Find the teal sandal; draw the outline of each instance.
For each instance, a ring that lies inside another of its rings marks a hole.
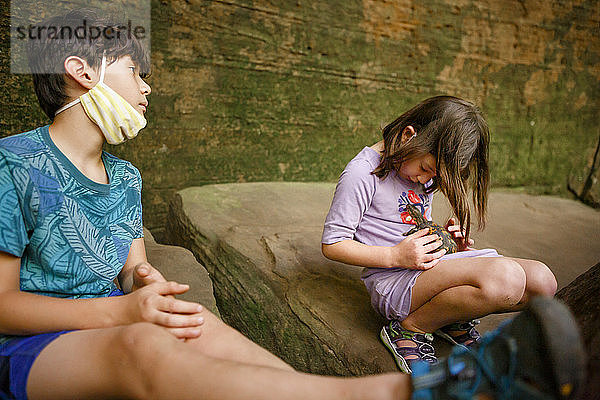
[[[454,345],[470,346],[475,344],[480,340],[481,336],[475,327],[481,322],[478,320],[473,320],[466,322],[457,322],[444,326],[434,333]]]
[[[414,332],[406,329],[401,326],[399,321],[394,320],[383,327],[380,333],[380,337],[385,346],[393,355],[399,369],[403,372],[409,374],[412,372],[410,366],[413,362],[420,361],[431,363],[437,362],[435,355],[435,350],[432,344],[433,340],[433,335],[429,333],[424,333]]]

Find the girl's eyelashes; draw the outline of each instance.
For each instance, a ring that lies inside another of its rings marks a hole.
[[[433,173],[435,174],[432,169],[428,166],[425,166],[425,165],[421,163],[420,166],[421,171],[427,173]]]

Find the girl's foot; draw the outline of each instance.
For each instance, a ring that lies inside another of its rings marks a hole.
[[[495,331],[484,336],[479,343],[471,348],[456,345],[447,360],[434,365],[421,362],[412,364],[413,400],[455,399],[468,399],[485,396],[496,399],[567,399],[572,397],[583,382],[585,365],[583,345],[578,330],[576,322],[566,307],[553,298],[538,297],[531,300],[527,308],[514,319],[503,324]]]
[[[389,324],[384,326],[380,333],[380,337],[384,344],[392,354],[398,366],[401,371],[408,374],[412,373],[410,366],[411,362],[420,361],[434,364],[437,360],[435,356],[435,350],[432,344],[433,338],[433,334],[415,332],[404,329],[397,320],[393,320]]]
[[[474,320],[467,322],[457,322],[445,326],[436,331],[435,334],[455,345],[471,346],[479,341],[481,337],[480,333],[476,330],[475,326],[481,322],[478,320]]]

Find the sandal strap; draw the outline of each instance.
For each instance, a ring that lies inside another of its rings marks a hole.
[[[457,335],[452,336],[455,341],[459,344],[465,345],[467,344],[471,344],[476,342],[480,339],[480,335],[478,331],[477,331],[473,329],[465,333]]]
[[[481,321],[477,319],[475,319],[470,321],[464,322],[457,322],[449,324],[443,327],[442,329],[453,331],[467,331],[481,323]]]
[[[435,354],[435,350],[433,346],[429,343],[425,343],[414,341],[410,341],[417,346],[405,345],[401,345],[397,342],[393,342],[398,350],[403,353],[410,353],[415,352],[419,354],[431,354],[431,355]],[[403,339],[408,340],[409,339]]]
[[[390,339],[394,346],[396,352],[408,361],[419,359],[424,361],[433,362],[437,361],[435,354],[435,349],[432,344],[433,340],[433,335],[429,333],[412,332],[403,328],[398,321],[392,321],[389,326],[390,335]],[[402,345],[404,341],[413,343],[411,345]],[[408,357],[415,357],[412,359]]]
[[[440,332],[448,336],[455,342],[460,345],[469,345],[473,344],[477,342],[481,339],[481,334],[474,327],[479,324],[481,320],[471,320],[473,321],[462,322],[458,322],[447,325],[439,329]],[[458,334],[455,332],[460,332]]]

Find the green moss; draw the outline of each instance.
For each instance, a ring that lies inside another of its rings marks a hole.
[[[538,23],[553,35],[540,61],[499,65],[482,61],[496,56],[491,38],[479,40],[478,54],[463,55],[472,20],[483,19],[482,26],[492,26],[508,19],[514,10],[481,12],[481,4],[472,1],[452,3],[440,0],[403,6],[393,2],[375,2],[366,9],[364,1],[289,1],[257,5],[250,0],[233,3],[206,1],[152,0],[152,59],[154,66],[147,127],[135,141],[118,147],[107,147],[111,153],[130,160],[143,172],[145,221],[150,228],[162,227],[170,194],[181,188],[210,183],[248,181],[335,181],[347,162],[365,146],[380,140],[380,128],[424,98],[446,92],[439,75],[446,68],[453,68],[451,87],[457,88],[453,95],[478,97],[492,131],[490,154],[493,186],[531,186],[555,194],[566,193],[567,175],[585,167],[585,157],[597,134],[600,88],[595,72],[598,62],[598,38],[588,16],[595,8],[593,0],[553,8],[555,17]],[[8,74],[8,6],[3,3],[0,36],[0,73],[9,79],[0,79],[0,136],[27,130],[48,122],[37,106],[30,79],[22,75],[15,76]],[[532,106],[525,106],[524,89],[535,72],[560,70],[554,82],[544,87]],[[573,25],[590,33],[585,42],[571,41]]]

